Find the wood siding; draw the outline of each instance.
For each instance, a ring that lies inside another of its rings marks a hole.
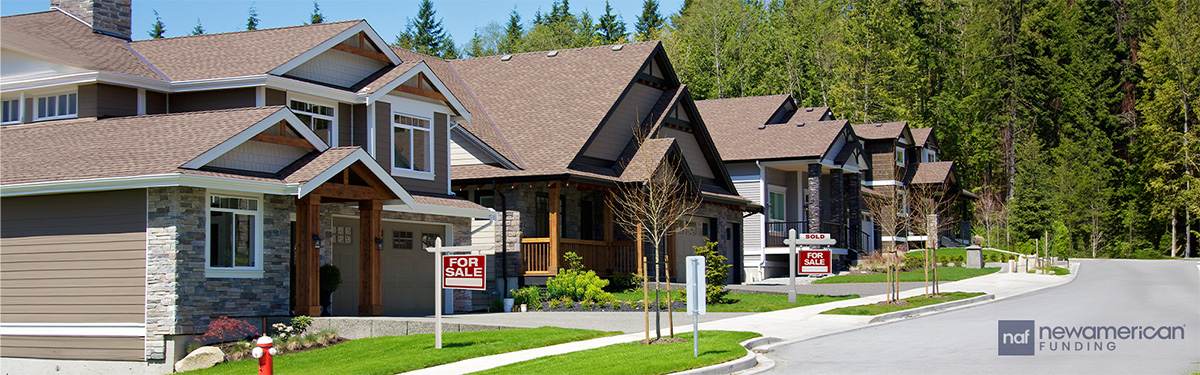
[[[493,158],[488,157],[481,148],[473,144],[465,142],[461,143],[451,140],[450,145],[450,163],[452,166],[465,165],[475,165],[486,164],[490,162],[494,163]]]
[[[449,165],[448,150],[449,145],[448,130],[449,119],[447,114],[434,112],[431,126],[433,130],[433,163],[434,179],[430,180],[393,176],[406,190],[413,192],[424,192],[438,194],[446,194],[448,190]],[[392,105],[386,102],[376,101],[376,158],[380,165],[388,171],[392,171],[392,112]]]
[[[144,342],[142,338],[132,337],[69,337],[0,335],[0,350],[5,357],[53,359],[90,360],[125,361],[144,361]]]
[[[392,110],[390,102],[377,101],[374,103],[375,111],[375,157],[377,161],[385,170],[390,172],[392,167],[392,125]],[[407,189],[409,187],[403,186]]]
[[[604,160],[615,161],[631,140],[633,127],[641,123],[653,108],[659,99],[663,95],[663,91],[643,84],[635,84],[617,105],[616,109],[604,124],[597,131],[583,155]]]
[[[138,100],[137,89],[103,84],[90,84],[78,86],[78,117],[96,117],[101,118],[131,116],[137,115],[137,104]]]
[[[383,62],[370,58],[334,49],[330,49],[310,59],[304,63],[288,72],[285,75],[347,88],[352,86],[388,65]]]
[[[678,146],[679,146],[691,170],[692,174],[698,177],[711,179],[715,178],[708,160],[694,134],[674,129],[664,128],[660,137],[666,137],[675,138]]]
[[[353,140],[353,123],[352,104],[338,103],[337,115],[338,139],[338,145],[334,146],[350,146],[354,145]]]
[[[265,105],[269,106],[282,105],[288,105],[285,91],[271,89],[267,88],[265,91]]]
[[[10,323],[144,323],[145,306],[146,192],[140,189],[108,192],[5,198],[0,206],[0,292],[5,298],[0,310],[0,320]],[[10,341],[4,340],[5,350],[9,349]]]
[[[367,105],[363,104],[356,104],[351,106],[352,108],[350,112],[352,117],[351,128],[352,136],[350,146],[359,146],[366,150],[367,150],[368,131],[367,124]]]
[[[145,92],[146,100],[146,114],[163,114],[167,113],[168,104],[167,101],[167,94],[148,90]]]
[[[179,93],[171,94],[169,98],[170,113],[239,108],[254,107],[256,103],[256,88],[245,88]]]

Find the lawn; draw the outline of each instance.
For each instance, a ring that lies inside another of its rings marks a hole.
[[[986,293],[978,292],[950,292],[940,294],[949,298],[931,298],[923,296],[910,297],[902,300],[909,302],[909,305],[903,306],[880,305],[872,304],[844,307],[822,312],[822,314],[855,315],[875,315],[904,310],[958,300],[984,295]]]
[[[644,346],[634,342],[540,358],[504,366],[474,374],[537,374],[541,375],[562,374],[585,374],[592,375],[621,374],[667,374],[729,361],[746,355],[746,349],[738,343],[761,335],[751,332],[715,331],[700,331],[699,357],[693,357],[693,347],[690,332],[679,334],[675,337],[685,338],[687,342]]]
[[[1071,272],[1067,269],[1062,267],[1052,266],[1054,267],[1050,267],[1051,272],[1055,275],[1069,275]],[[1035,273],[1035,270],[1029,270],[1028,273]]]
[[[966,256],[966,248],[941,248],[936,251],[938,256]],[[1012,254],[1004,252],[995,251],[991,250],[982,250],[983,255],[986,257],[992,254],[998,254],[1006,256],[1011,256]],[[915,250],[907,252],[909,254],[921,254],[923,250]]]
[[[848,299],[858,298],[858,295],[836,296],[798,294],[796,303],[787,303],[788,296],[784,294],[752,294],[730,293],[725,296],[735,302],[728,304],[708,304],[706,310],[710,312],[764,312],[791,308],[837,301]],[[640,301],[643,296],[642,291],[634,292],[614,293],[619,301]],[[681,292],[673,296],[673,301],[684,301],[683,293]],[[665,292],[662,296],[662,301],[666,300]],[[650,293],[650,298],[654,299],[654,294]]]
[[[389,375],[477,357],[503,353],[611,335],[617,332],[608,332],[550,327],[543,328],[443,333],[443,349],[434,349],[434,334],[425,334],[369,338],[354,340],[326,348],[275,357],[274,362],[275,374],[368,374]],[[187,373],[197,375],[220,374],[252,374],[257,372],[257,359],[247,359],[242,361],[219,364],[211,368]]]
[[[963,267],[938,267],[938,281],[955,281],[990,274],[1001,270],[997,267],[993,267],[978,269],[971,269]],[[861,275],[846,275],[836,276],[815,280],[812,284],[856,283],[881,283],[886,282],[886,273],[877,273],[879,274]],[[924,269],[900,273],[900,282],[925,282],[925,273]]]

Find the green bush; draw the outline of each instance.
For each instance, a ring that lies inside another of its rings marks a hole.
[[[693,246],[696,255],[704,257],[706,263],[705,268],[706,298],[708,304],[722,304],[731,302],[725,298],[728,292],[725,288],[725,283],[728,276],[728,272],[732,265],[726,264],[727,258],[719,254],[716,248],[718,243],[706,240],[705,246]]]
[[[639,275],[632,273],[617,273],[609,278],[610,284],[604,289],[609,292],[624,292],[641,287],[641,279]]]
[[[540,309],[545,298],[544,299],[542,288],[535,286],[526,286],[526,287],[510,291],[514,299],[514,303],[519,306],[519,305],[524,304],[531,308]]]
[[[342,282],[342,280],[339,268],[331,264],[324,264],[319,269],[319,290],[322,292],[331,292],[337,290]]]
[[[905,266],[904,269],[909,270],[921,269],[925,268],[925,252],[918,253],[910,253],[905,256],[904,262]]]
[[[604,303],[616,300],[611,293],[604,291],[604,287],[608,286],[610,281],[599,278],[592,270],[584,270],[582,264],[582,258],[572,252],[564,253],[564,258],[571,267],[567,269],[559,269],[558,275],[549,279],[547,283],[548,292],[551,298],[567,297],[579,301],[590,301]]]
[[[950,263],[949,257],[944,255],[942,255],[937,257],[937,263],[939,263],[939,265],[944,267],[948,265],[948,263]]]
[[[306,331],[309,326],[313,323],[313,318],[305,315],[302,315],[291,318],[290,325],[301,332]]]

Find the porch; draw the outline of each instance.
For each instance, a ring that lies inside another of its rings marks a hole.
[[[805,233],[828,233],[838,242],[830,247],[861,250],[866,233],[861,232],[856,235],[848,230],[844,224],[826,221],[820,223],[820,228],[815,231],[809,231],[810,225],[808,221],[774,221],[766,223],[764,238],[764,247],[787,247],[786,241],[789,230],[795,229],[798,234]]]
[[[568,252],[572,252],[582,257],[585,269],[594,270],[600,277],[609,276],[619,273],[631,273],[638,272],[639,261],[634,241],[604,241],[569,239],[562,238],[558,239],[558,246],[552,246],[552,238],[522,238],[521,243],[521,251],[524,268],[523,276],[552,276],[557,275],[559,267],[567,267],[563,255]]]
[[[592,185],[564,182],[549,182],[544,196],[539,196],[535,205],[535,223],[533,236],[523,237],[520,243],[522,266],[521,277],[547,277],[557,275],[559,268],[569,267],[563,257],[568,251],[580,256],[586,269],[595,271],[599,276],[611,276],[618,273],[638,272],[640,256],[635,241],[619,239],[611,208],[605,202],[613,192],[609,189]],[[571,219],[572,225],[580,228],[571,228],[571,234],[564,235],[565,208],[566,198],[550,199],[550,197],[565,197],[565,190],[573,190],[572,194],[589,195],[588,201],[596,203],[589,207],[596,217],[584,213],[583,205],[577,210],[578,220]],[[568,238],[574,236],[583,236],[587,234],[597,239]]]

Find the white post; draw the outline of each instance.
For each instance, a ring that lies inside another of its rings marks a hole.
[[[435,241],[435,255],[434,259],[435,263],[435,328],[435,348],[442,349],[442,316],[443,294],[442,275],[443,277],[442,250],[442,241],[439,236]]]
[[[788,253],[789,257],[789,267],[787,271],[789,275],[789,282],[788,303],[796,303],[796,280],[795,280],[797,268],[797,250],[796,246],[797,238],[797,234],[795,229],[789,229],[788,234],[788,243],[789,249]]]
[[[686,279],[687,313],[693,316],[693,341],[694,357],[698,357],[698,315],[706,314],[706,289],[705,258],[701,256],[688,256],[686,259]]]

